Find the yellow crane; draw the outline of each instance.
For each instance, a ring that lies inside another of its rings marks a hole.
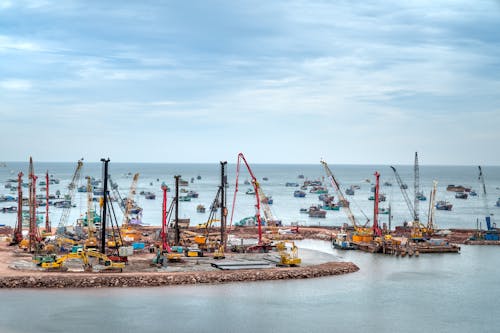
[[[94,223],[94,211],[92,210],[93,206],[93,196],[92,198],[93,189],[90,177],[87,177],[87,225],[88,235],[87,239],[84,243],[86,249],[96,249],[98,245],[97,243],[97,239],[95,236],[96,229]]]
[[[125,203],[125,209],[123,217],[122,226],[123,227],[127,227],[130,220],[130,213],[134,204],[134,198],[136,193],[136,189],[139,176],[139,173],[135,173],[137,174],[134,174],[128,196]]]

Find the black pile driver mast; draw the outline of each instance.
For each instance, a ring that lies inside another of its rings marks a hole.
[[[175,245],[178,246],[180,245],[180,237],[179,216],[179,181],[181,177],[181,175],[177,175],[173,177],[175,178],[175,196],[174,200],[175,208],[175,219],[174,223],[175,237]]]
[[[221,226],[221,237],[220,244],[223,249],[225,249],[227,244],[227,235],[226,231],[227,221],[227,210],[226,193],[227,177],[225,174],[225,166],[227,165],[227,161],[220,161],[221,169],[221,184],[219,188],[219,191],[221,195],[220,201],[221,211],[221,216],[220,220]]]
[[[47,169],[46,174],[46,212],[45,231],[47,233],[51,233],[51,224],[49,220],[49,185],[50,183],[49,178],[49,174]]]
[[[232,224],[234,214],[236,197],[238,190],[238,181],[241,161],[243,161],[246,166],[249,173],[252,179],[252,185],[254,189],[256,200],[256,206],[255,204],[256,211],[255,215],[258,227],[258,246],[263,245],[262,238],[262,230],[260,212],[259,184],[244,156],[242,152],[238,154],[236,174],[235,190],[233,199],[233,203],[230,222],[230,227]]]

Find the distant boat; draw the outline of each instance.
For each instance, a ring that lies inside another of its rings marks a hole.
[[[460,199],[466,199],[468,198],[468,194],[464,192],[458,192],[455,194],[455,198]]]
[[[300,185],[297,183],[292,182],[288,182],[284,185],[287,187],[297,187]]]
[[[300,179],[304,179],[304,175],[303,174],[299,174],[298,177]]]
[[[248,195],[255,195],[255,193],[254,189],[248,189],[245,193]]]
[[[195,178],[198,180],[202,179],[201,178],[201,176],[199,175]]]
[[[385,186],[392,186],[392,183],[391,183],[387,181],[382,184]]]
[[[423,193],[419,192],[418,194],[417,192],[417,199],[421,201],[426,201],[427,199],[425,195]]]
[[[309,210],[306,208],[300,208],[300,213],[308,213]]]
[[[384,194],[380,194],[379,196],[379,200],[380,202],[385,201],[386,201],[386,196]],[[374,196],[371,196],[370,195],[369,200],[374,201],[375,197],[374,199]]]
[[[308,211],[309,217],[320,218],[325,218],[326,216],[326,212],[325,210],[321,210],[320,207],[316,206],[311,206]]]
[[[469,194],[471,196],[477,196],[477,192],[476,192],[473,190],[471,190]]]
[[[198,198],[199,196],[200,195],[196,192],[194,191],[190,191],[187,193],[187,197],[188,196],[192,198]]]
[[[446,210],[451,211],[453,205],[450,203],[446,201],[438,201],[436,204],[436,209],[439,210]]]
[[[155,193],[149,192],[145,194],[145,199],[152,200],[154,200],[156,197],[156,195],[154,194]]]
[[[455,186],[457,185],[448,185],[446,189],[447,191],[458,192],[470,192],[471,189],[463,186],[461,185]]]
[[[345,191],[346,195],[354,195],[355,193],[354,189],[351,187],[349,189],[348,187]]]
[[[247,180],[245,180],[244,183],[244,185],[250,185],[250,182]]]
[[[191,197],[187,196],[179,196],[179,201],[183,201],[186,202],[191,201]]]
[[[500,197],[499,197],[496,203],[496,206],[499,207],[500,207]]]
[[[200,204],[198,206],[197,204],[196,211],[199,213],[205,213],[206,209],[204,205]]]
[[[313,186],[313,188],[308,192],[313,193],[320,194],[324,194],[328,193],[328,191],[325,187],[321,186]]]
[[[269,205],[273,204],[273,200],[271,196],[267,196],[269,197],[265,197],[261,199],[262,204],[263,203],[267,203]]]
[[[264,182],[265,181],[268,181],[269,180],[268,177],[263,177]]]
[[[294,197],[305,197],[306,195],[306,193],[304,191],[298,190],[294,192]]]
[[[332,245],[335,249],[346,250],[352,250],[356,249],[356,246],[349,241],[348,238],[347,234],[343,232],[339,232],[336,236],[332,241]]]

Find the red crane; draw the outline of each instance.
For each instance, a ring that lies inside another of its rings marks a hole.
[[[235,207],[236,196],[238,191],[238,182],[240,167],[241,160],[243,160],[252,179],[251,183],[254,189],[255,194],[256,198],[256,206],[255,204],[256,211],[256,218],[258,226],[258,245],[262,245],[262,232],[260,212],[259,184],[251,169],[244,156],[243,153],[239,153],[238,156],[236,172],[236,178],[235,189],[232,208],[230,224],[230,229],[232,225],[234,211]]]
[[[23,202],[22,191],[22,178],[24,174],[21,172],[18,173],[18,202],[17,217],[17,221],[16,226],[14,232],[12,244],[18,244],[22,241],[23,237],[22,232],[22,206]]]
[[[376,179],[375,191],[374,200],[374,211],[373,228],[372,226],[374,236],[380,236],[382,235],[382,231],[379,226],[378,224],[379,204],[379,180],[380,174],[376,171],[374,175],[375,175]]]

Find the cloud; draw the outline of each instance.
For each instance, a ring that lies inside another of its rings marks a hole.
[[[0,81],[0,88],[7,90],[24,91],[29,90],[32,88],[32,84],[30,81],[26,80],[14,79],[9,79],[11,80],[6,80]]]

